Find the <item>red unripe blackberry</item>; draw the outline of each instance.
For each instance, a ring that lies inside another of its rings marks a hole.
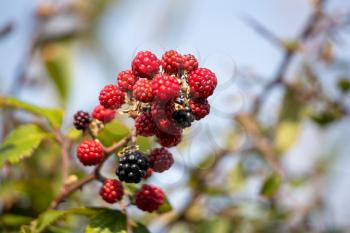
[[[164,74],[160,74],[156,75],[152,81],[152,86],[155,100],[161,102],[166,102],[170,100],[174,99],[178,97],[180,93],[180,86],[178,81],[176,77],[175,76],[171,76],[165,73]]]
[[[165,133],[170,134],[177,134],[179,130],[179,128],[176,123],[172,117],[172,113],[174,110],[174,103],[172,102],[165,103],[159,102],[154,102],[151,107],[151,112],[154,123],[155,124],[157,129]]]
[[[190,54],[188,54],[183,56],[183,69],[187,71],[188,73],[197,69],[198,67],[198,62],[194,55]]]
[[[92,113],[92,116],[93,118],[103,122],[103,123],[107,123],[111,121],[115,118],[116,112],[114,109],[108,109],[104,107],[101,105],[97,105],[94,109]]]
[[[120,89],[121,90],[125,92],[128,91],[132,91],[133,89],[133,87],[137,80],[137,78],[133,73],[131,70],[125,70],[127,71],[122,71],[118,74],[117,78],[117,82]]]
[[[84,130],[88,127],[91,122],[91,118],[89,113],[87,112],[81,111],[77,111],[74,116],[74,120],[73,123],[76,129],[80,130]]]
[[[150,80],[146,79],[139,79],[135,84],[133,88],[133,96],[136,100],[147,103],[152,101],[154,96],[153,93],[152,84]]]
[[[103,199],[105,201],[112,204],[122,199],[124,193],[122,184],[119,180],[113,179],[106,179],[104,182],[104,183],[100,190],[100,195]]]
[[[169,102],[165,103],[161,102],[153,102],[151,106],[151,111],[153,119],[167,118],[171,118],[172,114],[173,110],[174,112],[174,107],[175,107],[173,102]]]
[[[203,118],[209,114],[210,112],[210,106],[207,100],[208,99],[196,99],[194,100],[190,100],[189,104],[191,109],[192,109],[192,113],[197,121]]]
[[[113,109],[119,108],[124,102],[125,100],[125,93],[120,90],[117,85],[107,85],[100,91],[99,100],[101,105],[106,108]]]
[[[152,212],[156,210],[164,203],[165,197],[164,192],[159,188],[155,186],[144,184],[141,188],[137,193],[135,198],[136,206],[143,211]]]
[[[168,134],[159,130],[156,131],[156,136],[158,139],[159,144],[163,146],[164,147],[172,147],[177,145],[181,142],[182,136],[182,131],[180,130],[175,134]]]
[[[217,81],[216,76],[213,72],[208,69],[204,68],[199,68],[189,73],[188,78],[188,82],[192,96],[196,98],[206,98],[213,94],[213,92],[217,85]]]
[[[174,160],[172,154],[165,148],[154,148],[150,153],[148,158],[149,158],[150,165],[153,170],[153,171],[161,173],[162,172],[169,169],[172,165],[174,162]]]
[[[170,50],[166,52],[165,52],[162,57],[162,65],[165,71],[169,73],[175,73],[179,72],[182,67],[183,61],[183,57],[181,54],[174,50]]]
[[[132,70],[136,76],[146,78],[150,78],[159,72],[159,68],[161,64],[161,62],[156,56],[156,55],[149,51],[141,51],[136,54],[136,55],[132,62]]]
[[[102,145],[98,142],[93,140],[85,140],[78,146],[77,151],[77,156],[81,163],[86,166],[89,166],[98,164],[103,158],[103,149]]]
[[[139,135],[147,137],[149,136],[153,136],[155,134],[156,126],[153,120],[151,113],[147,112],[145,112],[136,117],[135,122],[136,133]]]

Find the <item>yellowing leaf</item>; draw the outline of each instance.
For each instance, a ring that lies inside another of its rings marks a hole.
[[[277,128],[276,133],[275,145],[278,152],[282,154],[288,151],[295,143],[298,137],[300,129],[300,127],[297,122],[291,121],[284,121],[279,124]]]
[[[23,158],[31,156],[34,150],[39,146],[41,142],[48,134],[36,125],[32,124],[24,125],[17,128],[8,135],[5,139],[3,143],[0,148],[0,168],[7,162],[14,164],[19,162]]]

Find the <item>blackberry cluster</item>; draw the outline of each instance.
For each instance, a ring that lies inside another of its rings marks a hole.
[[[140,151],[136,150],[135,151],[131,150],[133,151],[128,151],[120,158],[119,162],[119,166],[117,170],[116,174],[119,178],[120,181],[123,181],[129,183],[139,183],[141,180],[146,174],[147,170],[149,167],[149,162],[147,157]]]
[[[154,172],[162,173],[170,168],[174,164],[173,154],[166,148],[176,146],[181,142],[183,130],[191,126],[193,122],[202,119],[210,113],[210,106],[207,98],[212,95],[217,85],[216,75],[210,70],[206,68],[199,68],[199,64],[195,56],[191,54],[184,55],[174,50],[169,50],[164,53],[160,59],[150,51],[139,51],[131,63],[130,69],[122,71],[117,75],[116,84],[109,84],[102,88],[99,94],[99,104],[92,110],[92,119],[89,113],[80,111],[74,115],[74,126],[81,131],[89,128],[89,133],[95,138],[100,129],[115,118],[117,109],[122,108],[121,113],[128,114],[133,120],[137,135],[147,137],[155,136],[161,147],[152,149],[148,155],[138,150],[137,145],[133,142],[117,155],[120,155],[119,164],[116,173],[119,179],[106,179],[100,190],[101,197],[108,203],[114,203],[122,199],[124,191],[122,182],[131,183],[139,183],[143,179],[147,179]],[[160,188],[150,185],[143,185],[135,195],[136,206],[141,210],[152,212],[158,209],[164,202],[164,193]],[[103,145],[97,140],[84,140],[77,149],[77,157],[84,166],[97,165],[103,161],[104,151]]]
[[[200,68],[197,59],[191,54],[183,55],[174,50],[169,50],[164,53],[160,59],[150,51],[139,51],[131,63],[131,69],[119,72],[117,79],[117,85],[113,84],[107,85],[101,90],[99,98],[101,105],[105,108],[114,110],[125,104],[126,108],[122,111],[129,113],[129,116],[135,119],[135,127],[138,134],[144,136],[151,136],[155,135],[162,146],[167,147],[175,146],[181,141],[182,129],[190,127],[195,120],[199,120],[209,114],[210,108],[207,98],[212,95],[217,84],[217,80],[215,74],[207,68]]]

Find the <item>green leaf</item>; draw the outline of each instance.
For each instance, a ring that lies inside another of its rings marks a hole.
[[[339,89],[344,93],[346,93],[350,91],[350,81],[348,79],[344,78],[343,78],[339,80],[337,84],[338,88]]]
[[[80,138],[82,136],[82,132],[81,131],[74,128],[71,128],[71,130],[70,128],[66,134],[66,138],[67,137],[72,140],[76,140]]]
[[[30,227],[26,225],[22,225],[24,226],[21,226],[20,232],[23,233],[33,233],[33,232],[30,228]]]
[[[151,149],[152,144],[150,138],[148,137],[138,136],[137,138],[137,142],[136,142],[139,147],[140,150],[145,152]]]
[[[302,109],[301,106],[303,106],[300,102],[295,95],[292,90],[288,89],[287,90],[283,99],[282,106],[280,115],[280,119],[281,121],[285,120],[294,121],[298,121],[300,118],[302,113]]]
[[[281,178],[280,176],[276,174],[273,174],[267,178],[264,183],[261,189],[260,194],[266,197],[271,197],[275,195],[278,191],[281,184]]]
[[[46,229],[46,227],[50,225],[56,221],[66,215],[66,211],[60,210],[49,210],[51,211],[47,211],[40,215],[36,222],[35,222],[33,226],[36,226],[32,228],[35,229],[35,232],[41,232]]]
[[[53,81],[59,94],[62,103],[66,103],[68,97],[69,91],[70,81],[69,83],[70,77],[70,57],[69,53],[68,46],[66,46],[62,43],[52,43],[44,46],[42,49],[41,57],[46,69],[49,76]]]
[[[206,195],[211,196],[219,196],[224,194],[225,193],[225,189],[224,191],[223,187],[207,186],[207,185],[203,187],[201,191],[205,193]]]
[[[339,119],[344,113],[343,112],[341,109],[335,108],[336,109],[328,110],[324,110],[320,112],[311,114],[311,116],[310,116],[313,122],[314,122],[320,126],[327,126],[332,123]]]
[[[22,159],[31,156],[34,151],[40,144],[43,139],[47,137],[47,133],[40,128],[36,125],[32,124],[29,124],[20,126],[10,133],[5,139],[3,143],[0,148],[0,168],[7,162],[14,164],[18,163]]]
[[[214,219],[206,220],[202,220],[198,222],[194,225],[193,226],[194,230],[190,232],[199,233],[211,233],[215,232],[216,233],[220,233],[233,232],[231,228],[232,227],[232,223],[226,219],[224,218],[216,218]]]
[[[172,207],[167,197],[165,197],[164,203],[158,208],[157,212],[161,214],[166,213],[172,211],[173,208]]]
[[[22,226],[21,231],[23,228],[23,233],[32,232],[38,233],[42,232],[49,226],[60,219],[61,219],[68,215],[72,215],[74,214],[76,215],[93,216],[99,213],[101,210],[97,208],[73,208],[75,209],[61,210],[49,210],[41,214],[36,220],[32,221],[30,225],[28,226]]]
[[[30,104],[24,102],[20,100],[16,99],[12,97],[6,97],[0,96],[0,108],[10,108],[21,109],[29,112],[42,117],[46,118],[51,125],[55,128],[59,128],[61,126],[63,117],[63,111],[62,109],[54,108],[45,108]]]
[[[137,225],[131,228],[134,230],[131,232],[136,233],[150,233],[150,232],[147,228],[146,226],[141,223],[137,223]]]
[[[105,126],[99,133],[97,137],[101,143],[105,146],[110,146],[114,143],[122,139],[128,135],[129,133],[129,128],[124,125],[124,124],[117,120],[115,120]]]
[[[101,209],[96,215],[92,217],[90,222],[86,228],[84,233],[120,233],[124,232],[126,233],[127,229],[127,220],[125,215],[119,211],[118,210],[106,209]]]
[[[19,215],[11,214],[4,214],[0,216],[0,225],[7,226],[17,226],[29,223],[32,219],[31,217]]]
[[[133,193],[137,192],[138,188],[136,184],[130,183],[124,183],[124,188],[129,192],[135,194]]]
[[[49,225],[46,232],[49,233],[71,233],[72,231],[72,229],[61,227],[51,225],[50,227]]]

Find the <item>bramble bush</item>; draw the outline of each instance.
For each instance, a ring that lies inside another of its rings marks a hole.
[[[294,39],[281,39],[252,18],[245,18],[245,22],[261,36],[283,51],[283,56],[274,76],[265,83],[251,83],[256,77],[243,69],[238,69],[237,76],[243,76],[252,89],[259,87],[258,93],[251,93],[246,110],[227,114],[230,124],[224,132],[214,130],[205,134],[215,146],[210,151],[206,151],[193,166],[184,163],[177,155],[174,148],[187,152],[194,148],[206,147],[192,140],[190,132],[198,130],[197,126],[218,109],[212,100],[230,86],[212,69],[207,68],[192,54],[183,54],[170,49],[159,56],[147,50],[137,52],[126,69],[117,74],[114,83],[107,83],[96,96],[96,106],[91,109],[77,109],[73,117],[66,114],[71,91],[70,52],[72,42],[82,43],[83,38],[91,39],[91,33],[110,1],[83,1],[77,0],[77,4],[63,4],[43,3],[38,6],[36,16],[39,23],[30,46],[30,54],[22,68],[9,95],[0,95],[2,138],[0,149],[0,212],[0,232],[47,233],[85,232],[92,233],[150,232],[150,228],[158,232],[199,232],[203,233],[264,232],[347,232],[350,228],[325,224],[329,211],[325,203],[328,174],[336,153],[318,157],[306,173],[294,174],[287,169],[285,158],[305,136],[306,125],[328,132],[348,116],[349,112],[346,101],[350,87],[348,60],[338,56],[336,50],[340,46],[336,36],[348,26],[349,13],[327,12],[324,0],[312,1],[312,13],[299,34]],[[32,60],[40,63],[55,90],[61,107],[51,108],[34,105],[16,95],[19,89],[23,88]],[[51,34],[45,30],[51,19],[68,13],[85,22],[85,25],[76,24],[74,30]],[[173,186],[160,188],[153,177],[165,177],[180,166],[183,170],[184,183],[174,182]],[[324,70],[336,88],[336,96],[330,94],[322,82]],[[306,189],[310,198],[304,204],[294,200]],[[0,38],[12,32],[10,24],[0,29]],[[278,107],[270,108],[270,98],[278,100]],[[179,197],[177,191],[187,191],[186,198]],[[232,102],[224,106],[228,109],[234,108]],[[220,146],[215,144],[215,140],[220,140]],[[290,72],[293,63],[294,72]]]

